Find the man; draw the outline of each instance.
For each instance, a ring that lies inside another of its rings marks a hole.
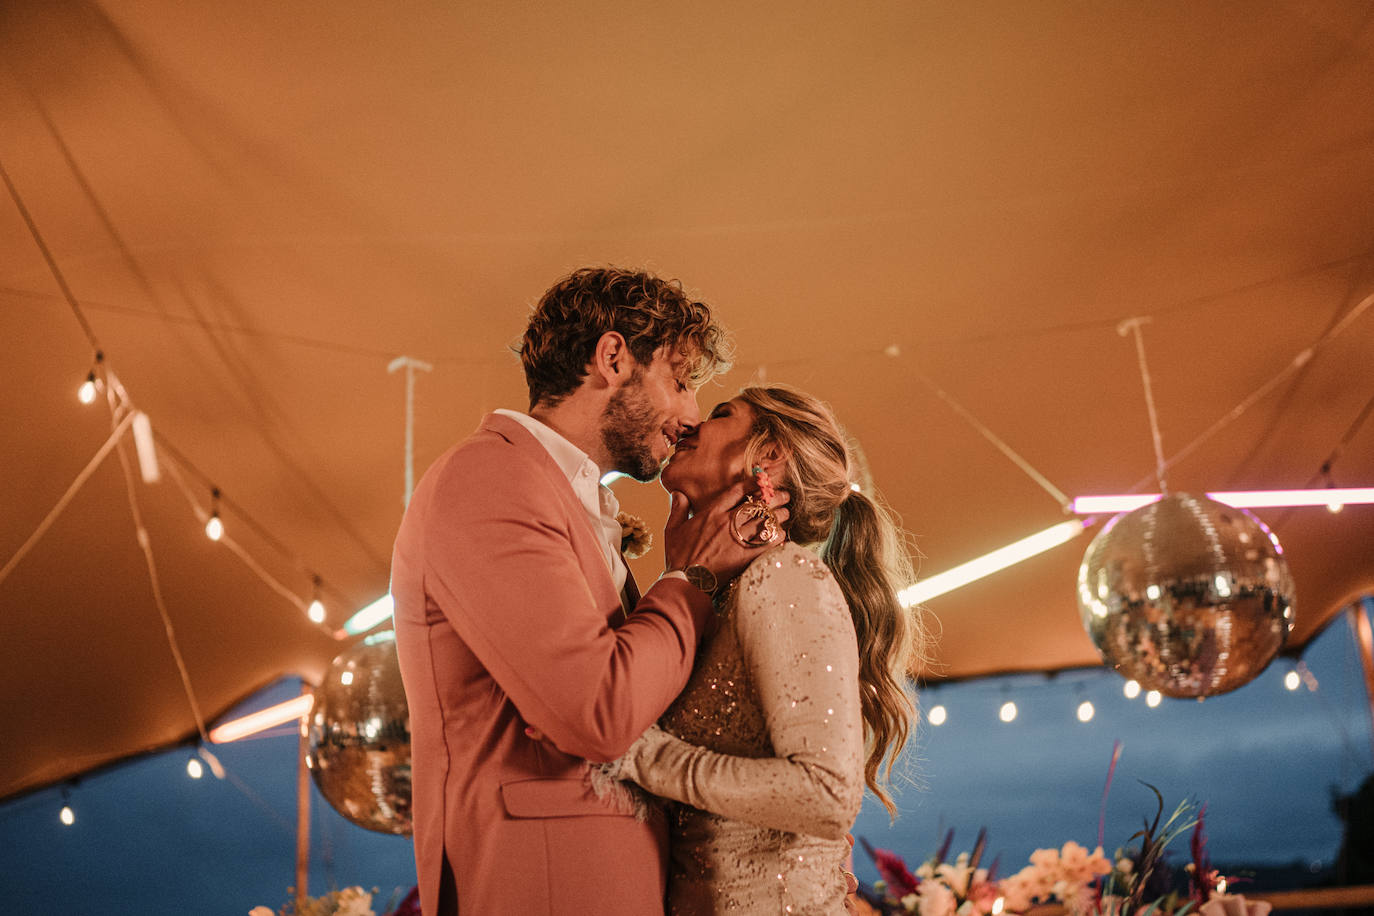
[[[678,285],[641,272],[584,268],[563,279],[536,305],[520,348],[530,395],[530,415],[501,410],[487,417],[473,436],[441,456],[417,486],[395,542],[392,571],[397,647],[411,715],[416,860],[424,914],[661,914],[667,839],[661,820],[640,821],[594,796],[583,779],[584,762],[616,759],[660,715],[686,683],[702,630],[712,612],[710,592],[758,555],[729,537],[725,514],[743,495],[743,486],[689,519],[684,499],[674,498],[664,538],[669,571],[640,597],[620,555],[615,497],[598,480],[612,469],[646,481],[654,478],[679,437],[700,422],[694,389],[728,366],[728,341],[705,305],[687,297]]]

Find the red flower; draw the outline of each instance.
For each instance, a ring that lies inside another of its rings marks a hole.
[[[908,895],[916,892],[921,881],[910,871],[902,858],[891,851],[880,849],[872,849],[871,854],[878,871],[894,897],[899,900]]]

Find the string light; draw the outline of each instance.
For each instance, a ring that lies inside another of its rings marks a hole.
[[[190,778],[198,780],[202,778],[204,773],[204,768],[200,761],[193,757],[187,761],[186,768]]]
[[[312,601],[310,603],[307,610],[307,616],[313,622],[318,624],[323,622],[326,616],[324,605],[320,598],[321,579],[317,574],[313,578],[314,589]]]
[[[1018,712],[1015,702],[1011,701],[1007,701],[1002,704],[999,711],[999,717],[1002,722],[1009,723],[1016,719]]]
[[[1146,695],[1146,703],[1148,707],[1153,708],[1157,707],[1160,703],[1162,699],[1162,694],[1156,690],[1151,690]]]
[[[1134,678],[1126,681],[1123,687],[1124,696],[1129,699],[1134,699],[1139,696],[1141,689],[1140,685]]]
[[[930,709],[927,715],[927,720],[931,726],[939,726],[945,723],[947,719],[947,711],[945,706],[941,705],[936,705]]]
[[[1285,675],[1284,686],[1290,691],[1296,691],[1301,685],[1301,677],[1296,670],[1291,670]]]
[[[67,826],[73,826],[75,819],[74,811],[69,804],[64,804],[59,814],[59,819],[61,823]]]
[[[88,374],[87,379],[78,387],[78,400],[85,405],[93,404],[99,390],[99,382],[96,370],[103,360],[103,354],[100,350],[95,353],[95,364]]]
[[[1333,490],[1337,489],[1333,478],[1330,473],[1330,459],[1322,465],[1320,471],[1321,475],[1325,478],[1328,490]],[[1343,509],[1344,503],[1338,499],[1334,498],[1325,505],[1332,514],[1338,513]]]
[[[221,539],[224,533],[224,526],[219,514],[219,506],[220,492],[219,488],[212,488],[212,509],[211,514],[205,526],[206,536],[211,540],[217,542]]]
[[[1005,902],[1005,897],[999,896],[993,903],[992,907],[990,912],[991,916],[1000,916],[1004,912]]]
[[[1093,705],[1090,701],[1085,700],[1078,705],[1076,714],[1079,722],[1086,723],[1092,720],[1095,714],[1095,709]]]

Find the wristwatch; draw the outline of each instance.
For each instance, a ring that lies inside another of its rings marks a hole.
[[[682,570],[689,582],[709,595],[713,595],[718,588],[718,581],[716,575],[708,568],[702,565],[696,564],[687,567]]]

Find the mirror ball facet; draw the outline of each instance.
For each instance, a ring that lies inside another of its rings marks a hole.
[[[1203,497],[1175,493],[1111,520],[1089,545],[1078,573],[1077,596],[1082,622],[1105,662],[1146,688],[1173,697],[1203,697],[1228,692],[1254,679],[1283,647],[1293,620],[1294,589],[1281,546],[1270,530],[1249,512]]]
[[[411,751],[408,708],[401,679],[393,631],[386,631],[370,636],[335,658],[315,695],[309,727],[309,758],[312,776],[322,795],[341,815],[361,827],[383,833],[410,835],[412,831]]]

